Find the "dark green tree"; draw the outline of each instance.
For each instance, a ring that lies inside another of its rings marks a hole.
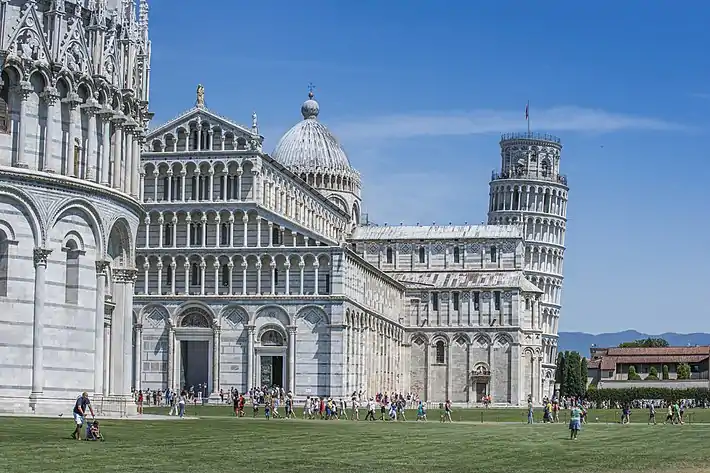
[[[682,363],[677,366],[677,379],[690,379],[691,371],[691,370],[690,366],[686,363]]]
[[[583,395],[580,369],[581,359],[580,355],[577,351],[565,352],[565,378],[563,383],[565,396],[573,396],[578,397]]]
[[[658,380],[658,372],[656,367],[652,366],[649,370],[649,375],[644,379],[647,380],[651,381],[654,380]]]
[[[559,396],[562,397],[564,396],[564,390],[565,368],[565,355],[563,352],[559,352],[557,357],[555,377],[555,383],[560,385],[560,391]]]
[[[663,365],[662,368],[662,379],[664,380],[668,380],[669,378],[669,369],[667,365]]]
[[[631,365],[633,366],[629,366],[628,371],[628,380],[639,380],[642,378],[638,374],[635,368],[635,366]]]
[[[630,342],[624,342],[619,345],[620,348],[651,348],[668,347],[669,343],[665,339],[659,338],[648,338],[646,339],[641,339]]]
[[[588,370],[588,362],[586,358],[582,357],[580,364],[580,380],[581,382],[580,387],[580,391],[583,395],[587,392]]]

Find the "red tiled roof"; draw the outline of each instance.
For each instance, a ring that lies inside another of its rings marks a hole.
[[[601,359],[598,359],[594,360],[589,360],[588,363],[588,369],[597,369],[599,368],[601,363]]]
[[[606,355],[611,356],[676,356],[699,355],[710,355],[710,346],[699,346],[695,347],[670,347],[648,348],[608,348]]]
[[[604,357],[601,361],[600,368],[603,370],[615,370],[618,363],[619,364],[651,364],[674,363],[696,363],[701,362],[709,358],[710,355],[706,354],[704,355],[677,355],[655,356],[612,356]]]

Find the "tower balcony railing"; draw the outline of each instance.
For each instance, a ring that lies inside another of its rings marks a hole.
[[[511,133],[501,134],[501,141],[516,140],[531,140],[544,141],[551,142],[557,144],[561,144],[561,139],[553,135],[549,134],[530,132],[515,132]]]
[[[532,174],[525,171],[509,170],[510,171],[496,172],[494,169],[491,176],[491,181],[510,179],[524,179],[541,180],[559,183],[567,186],[568,184],[567,176],[562,174],[542,173]]]

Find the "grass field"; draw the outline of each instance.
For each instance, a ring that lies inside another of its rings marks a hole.
[[[70,419],[4,418],[0,421],[0,464],[3,472],[179,472],[195,471],[214,472],[317,472],[322,473],[367,472],[417,473],[421,472],[572,473],[638,472],[691,473],[709,471],[710,451],[706,446],[710,425],[701,424],[664,426],[597,424],[585,426],[578,441],[569,441],[566,425],[481,424],[472,422],[445,424],[437,422],[370,422],[237,419],[225,415],[199,419],[102,421],[102,429],[107,438],[106,442],[80,442],[69,439],[72,423]]]

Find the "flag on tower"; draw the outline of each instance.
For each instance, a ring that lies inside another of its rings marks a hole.
[[[529,103],[530,102],[526,103],[525,112],[525,119],[528,120],[529,120]]]

